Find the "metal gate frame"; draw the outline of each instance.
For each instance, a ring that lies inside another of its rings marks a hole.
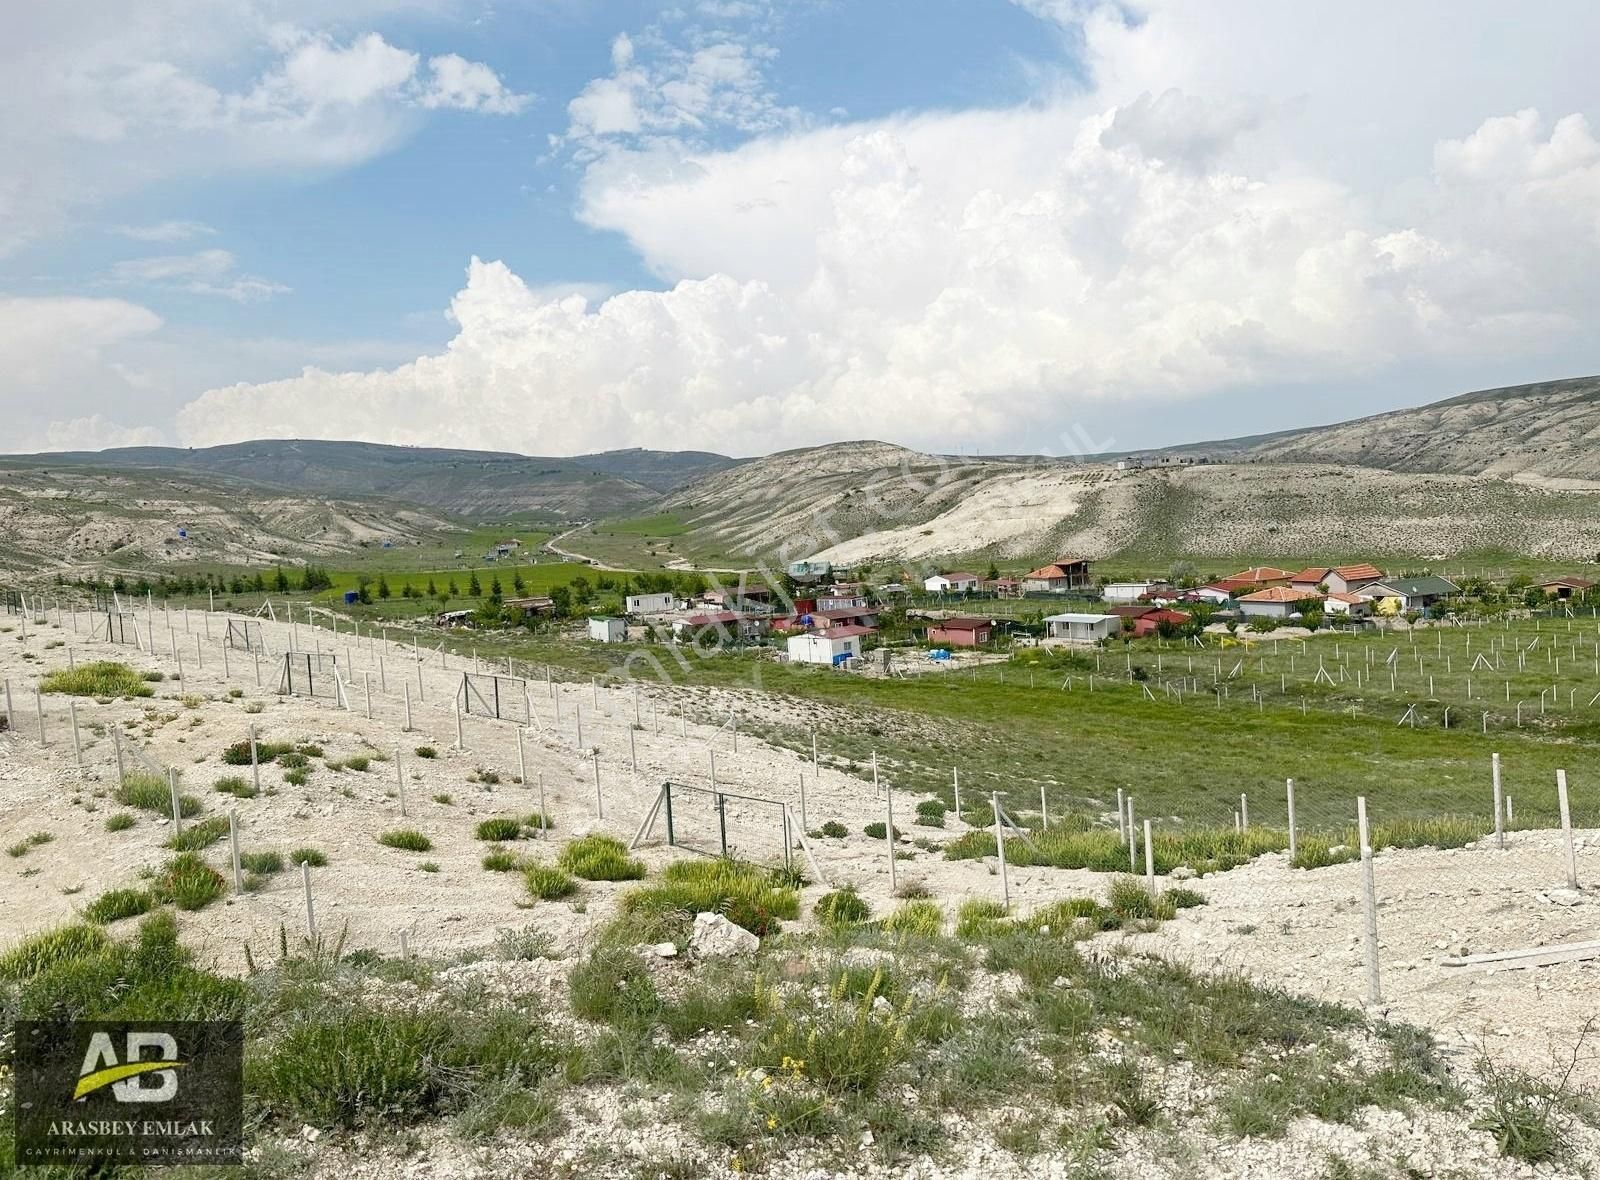
[[[490,717],[497,720],[509,720],[525,726],[532,725],[529,682],[522,678],[483,673],[464,672],[458,695],[464,714]]]

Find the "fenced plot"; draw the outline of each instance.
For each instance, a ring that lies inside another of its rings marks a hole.
[[[511,721],[524,725],[530,724],[528,682],[521,678],[486,674],[464,673],[461,687],[458,694],[464,713]]]
[[[21,615],[23,608],[20,592],[13,590],[0,590],[0,610],[9,615]]]
[[[783,801],[666,781],[633,843],[637,847],[661,833],[669,846],[710,855],[733,857],[766,864],[791,864],[795,849],[803,846],[803,832]]]
[[[284,654],[278,694],[331,699],[342,703],[345,698],[338,657],[333,654],[291,652]]]

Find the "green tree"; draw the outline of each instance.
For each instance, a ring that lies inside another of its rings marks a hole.
[[[448,582],[447,587],[447,591],[450,598],[454,598],[459,597],[458,582],[452,577]]]
[[[498,605],[501,601],[503,596],[502,585],[496,573],[491,577],[490,590],[490,597],[492,602]]]
[[[387,578],[380,574],[377,584],[377,595],[381,601],[389,599],[391,595],[391,591],[386,579]]]
[[[988,580],[993,581],[999,578],[999,571],[995,562],[991,560],[988,567],[986,575]]]
[[[275,570],[274,583],[274,589],[280,593],[287,593],[290,588],[289,580],[284,570],[280,566]]]
[[[552,612],[555,617],[564,618],[571,614],[573,603],[571,590],[565,586],[555,586],[550,593],[552,601]]]
[[[434,580],[431,576],[428,580],[425,591],[427,597],[434,598],[438,596],[438,591]]]
[[[519,596],[525,595],[526,589],[526,583],[519,569],[513,572],[512,583],[514,593]]]
[[[468,593],[470,597],[479,598],[482,596],[482,586],[475,569],[470,573],[468,585]]]

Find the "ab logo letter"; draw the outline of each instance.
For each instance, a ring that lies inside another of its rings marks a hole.
[[[109,1086],[116,1101],[126,1103],[159,1103],[173,1100],[178,1094],[177,1069],[187,1063],[178,1060],[177,1039],[167,1032],[127,1030],[124,1056],[120,1062],[110,1035],[103,1031],[96,1031],[91,1038],[74,1092],[74,1101],[82,1101],[89,1095]],[[146,1050],[155,1050],[160,1057],[144,1060]]]

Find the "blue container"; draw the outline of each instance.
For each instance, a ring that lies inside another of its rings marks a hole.
[[[359,592],[355,590],[348,590],[343,593],[343,602],[347,605],[356,604],[359,600]]]

